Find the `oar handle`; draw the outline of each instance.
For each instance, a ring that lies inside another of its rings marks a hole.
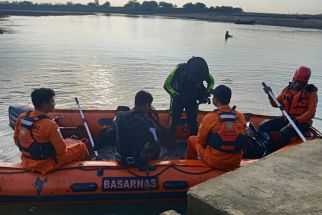
[[[270,91],[266,92],[265,90],[265,94],[266,93],[270,96],[281,111],[285,110],[284,109],[284,108],[279,102],[276,98],[273,92],[272,91],[271,89]],[[265,88],[269,88],[268,87],[265,82],[262,82],[262,86]]]
[[[306,142],[307,141],[303,134],[302,133],[298,128],[287,112],[286,112],[284,108],[279,102],[274,95],[271,89],[268,93],[269,96],[271,97],[278,107],[282,112],[284,116],[285,116],[292,126],[297,133],[299,135],[303,142]],[[265,82],[262,82],[263,87],[268,87]]]
[[[98,158],[98,153],[94,148],[94,142],[88,126],[87,122],[82,110],[77,97],[75,97],[76,105],[77,103],[78,109],[79,111],[84,125],[88,136],[91,144],[92,149],[94,152],[96,158]]]
[[[81,117],[84,123],[85,121],[86,123],[85,117],[82,110],[77,97],[75,97],[75,100],[78,107],[78,109],[80,112]]]

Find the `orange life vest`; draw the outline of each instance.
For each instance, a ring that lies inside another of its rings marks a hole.
[[[212,132],[208,134],[207,140],[207,144],[211,146],[215,149],[222,152],[227,153],[241,153],[242,149],[242,144],[244,140],[244,135],[238,130],[236,120],[236,116],[234,112],[228,112],[214,111],[219,113],[219,117],[222,124],[220,130],[217,132],[212,133]]]
[[[305,87],[294,95],[291,92],[291,85],[290,85],[282,90],[282,101],[284,108],[286,111],[293,119],[304,114],[307,110],[308,112],[309,104],[309,98],[310,92],[308,92]]]
[[[26,116],[22,117],[19,127],[18,142],[19,149],[24,156],[31,159],[36,160],[45,160],[51,158],[55,159],[55,148],[50,142],[40,143],[35,140],[33,136],[32,131],[34,128],[35,122],[48,118],[46,115],[42,115],[33,118],[29,117],[30,111]]]

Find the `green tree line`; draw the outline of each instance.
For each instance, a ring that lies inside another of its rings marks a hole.
[[[244,11],[240,8],[237,8],[224,6],[220,7],[214,7],[212,6],[208,8],[204,3],[196,2],[198,3],[187,3],[180,8],[177,5],[163,1],[159,2],[155,1],[144,1],[141,3],[136,0],[130,0],[122,7],[112,7],[110,1],[99,2],[99,0],[94,0],[94,2],[90,2],[87,4],[74,3],[69,1],[65,4],[39,3],[34,3],[30,1],[15,2],[4,1],[0,2],[0,9],[6,9],[29,10],[35,10],[76,11],[103,12],[121,12],[146,13],[201,13],[206,12],[229,13],[241,13]]]

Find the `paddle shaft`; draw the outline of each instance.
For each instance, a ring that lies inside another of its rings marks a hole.
[[[287,112],[286,112],[284,108],[279,102],[276,98],[272,91],[269,91],[268,94],[273,100],[278,107],[282,112],[284,116],[285,116],[292,126],[297,133],[299,135],[303,142],[306,142],[307,141],[303,134],[302,133],[298,128]],[[265,82],[262,82],[263,87],[265,87],[266,89],[267,86]]]
[[[98,153],[94,148],[94,142],[88,126],[87,122],[82,110],[78,100],[76,96],[75,99],[75,100],[79,110],[82,120],[88,135],[90,142],[96,158],[98,158]]]

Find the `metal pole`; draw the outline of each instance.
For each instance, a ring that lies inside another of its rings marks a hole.
[[[82,110],[78,100],[76,96],[75,99],[75,100],[79,110],[82,120],[88,135],[90,142],[96,158],[98,158],[98,153],[94,148],[94,142],[92,138],[92,136],[89,129],[87,122]]]
[[[287,112],[284,109],[284,108],[279,102],[276,98],[272,91],[270,91],[269,90],[268,95],[271,97],[278,107],[282,112],[284,116],[285,116],[292,126],[297,133],[299,135],[303,142],[306,142],[307,141],[303,134],[302,133],[298,128]],[[263,87],[267,87],[268,86],[264,83],[266,82],[262,82]]]

